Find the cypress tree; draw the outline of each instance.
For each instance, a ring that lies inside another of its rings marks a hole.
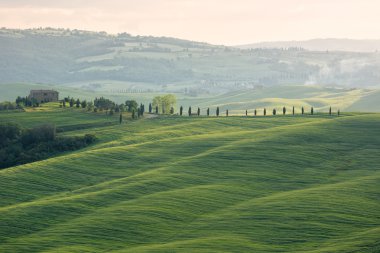
[[[216,112],[216,116],[219,117],[219,107],[217,107]]]
[[[264,116],[266,116],[266,109],[265,107],[263,112]]]
[[[273,109],[273,114],[275,117],[276,113],[276,109]]]
[[[198,106],[197,115],[198,116],[200,116],[200,108]]]
[[[229,113],[228,108],[226,111],[226,115],[228,118]]]
[[[315,108],[311,107],[311,115],[314,115],[314,109]]]
[[[207,115],[208,117],[210,113],[210,109],[208,107],[207,111]]]
[[[157,105],[155,109],[157,115],[159,112],[158,107]]]
[[[340,110],[338,110],[338,116],[340,116]]]
[[[248,116],[248,110],[246,110],[246,116]]]
[[[286,107],[284,105],[283,110],[283,115],[286,115]]]
[[[79,108],[81,104],[79,99],[77,99],[76,102],[76,108]]]
[[[332,113],[332,108],[330,106],[329,110],[329,114],[331,117]]]
[[[255,108],[254,113],[254,115],[257,116],[257,110]]]
[[[122,113],[120,113],[119,120],[119,124],[122,124],[122,119],[123,121],[122,117]]]
[[[188,113],[190,117],[192,113],[191,105],[188,110]]]
[[[302,115],[304,115],[304,107],[302,107]]]
[[[293,105],[292,114],[295,115],[295,107]]]
[[[180,110],[180,116],[182,116],[183,112],[183,107],[181,105]]]
[[[174,109],[175,108],[171,107],[170,112],[171,115],[175,114],[174,113]]]
[[[149,113],[152,113],[152,104],[150,102],[149,107]]]
[[[87,101],[85,100],[81,102],[81,106],[82,108],[86,108],[87,106]]]
[[[132,119],[135,119],[135,110],[133,108],[132,113]]]

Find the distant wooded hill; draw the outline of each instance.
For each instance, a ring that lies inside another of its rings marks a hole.
[[[285,41],[267,42],[263,42],[244,45],[238,46],[237,47],[242,49],[259,48],[302,48],[307,50],[318,51],[336,51],[359,52],[371,52],[380,51],[380,40],[363,40],[341,39],[312,39],[314,40],[298,41]]]
[[[296,84],[311,84],[356,87],[371,87],[380,85],[380,53],[334,52],[306,51],[298,48],[282,49],[241,49],[164,37],[132,36],[128,34],[110,35],[103,33],[48,28],[24,30],[0,29],[0,83],[38,83],[68,85],[96,90],[107,84],[117,83],[117,88],[151,92],[161,91],[168,92],[180,92],[190,94],[211,94],[261,86],[270,86]],[[128,86],[131,82],[135,86]]]

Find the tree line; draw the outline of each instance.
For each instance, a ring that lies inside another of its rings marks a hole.
[[[198,107],[195,111],[190,105],[187,112],[188,116],[200,116],[201,114],[201,109]],[[164,110],[159,110],[159,108],[156,104],[156,107],[154,113],[152,104],[153,103],[149,104],[149,113],[161,114],[159,113],[166,114]],[[314,115],[315,111],[314,107],[310,107],[310,111],[306,111],[305,107],[301,107],[301,115],[305,115],[307,114]],[[288,108],[284,106],[282,109],[282,115],[289,115],[288,110]],[[218,117],[221,116],[221,111],[219,107],[216,107],[215,111],[215,115]],[[268,112],[267,108],[263,108],[262,111],[262,115],[265,116],[271,115]],[[179,111],[179,115],[182,116],[184,115],[184,107],[180,105]],[[272,111],[272,115],[275,116],[279,114],[276,108],[275,107]],[[253,115],[254,116],[259,116],[259,110],[255,109],[254,108]],[[296,115],[296,109],[293,105],[291,112],[292,115]],[[170,111],[169,114],[174,114],[174,109],[171,103]],[[206,108],[206,116],[210,116],[210,108]],[[229,111],[227,108],[225,111],[225,116],[229,117]],[[329,115],[333,115],[333,112],[331,106],[329,109]],[[248,110],[245,110],[245,116],[249,116]],[[340,110],[336,112],[339,117],[340,114]]]
[[[95,98],[94,101],[80,100],[78,97],[77,99],[66,97],[60,102],[60,108],[76,108],[87,109],[87,111],[97,112],[101,112],[105,111],[107,115],[113,115],[116,113],[120,113],[120,122],[122,122],[122,112],[130,112],[133,119],[143,116],[145,111],[145,105],[141,104],[140,105],[134,100],[126,100],[125,103],[118,104],[111,100],[103,97]]]
[[[56,126],[49,124],[47,124],[30,128],[22,128],[20,125],[11,123],[7,123],[3,124],[0,124],[0,169],[32,162],[48,158],[48,157],[67,151],[74,151],[85,147],[95,142],[96,138],[94,134],[87,134],[83,136],[62,136],[58,137],[56,133]]]

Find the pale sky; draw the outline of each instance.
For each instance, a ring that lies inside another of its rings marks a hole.
[[[0,0],[0,27],[19,28],[49,27],[104,31],[114,34],[124,32],[137,35],[167,36],[219,44],[234,45],[265,41],[292,40],[303,40],[320,38],[380,39],[380,0],[64,0],[60,1],[48,0]]]

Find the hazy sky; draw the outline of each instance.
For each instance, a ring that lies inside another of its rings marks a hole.
[[[50,27],[71,28],[100,31],[106,31],[110,33],[126,32],[136,35],[168,36],[220,44],[233,45],[262,41],[285,40],[300,40],[316,38],[380,39],[380,0],[101,0],[64,0],[60,1],[48,0],[0,0],[0,26],[14,28]]]

